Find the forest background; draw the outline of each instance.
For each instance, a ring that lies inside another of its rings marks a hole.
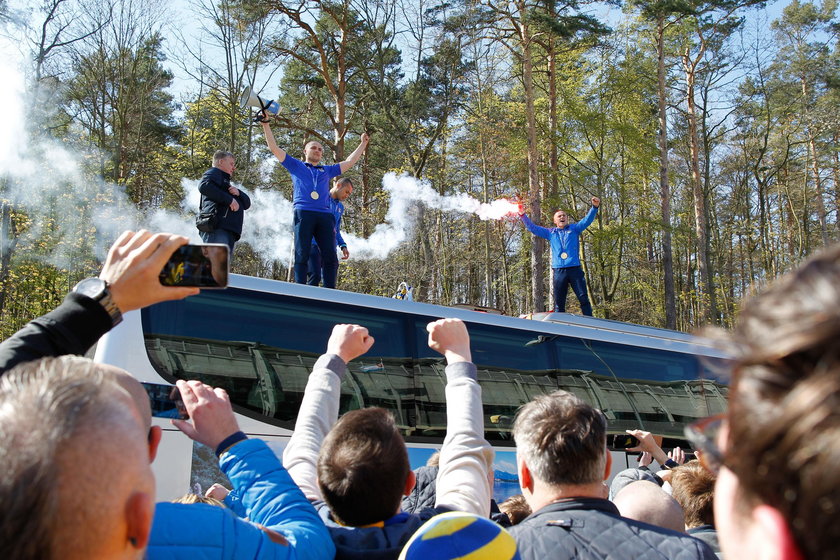
[[[142,227],[190,233],[198,181],[217,149],[230,150],[238,158],[234,181],[254,198],[232,272],[283,280],[289,277],[291,182],[266,149],[261,130],[239,106],[240,93],[249,85],[282,106],[273,128],[279,144],[298,157],[310,138],[323,143],[327,161],[342,161],[368,130],[371,147],[350,174],[356,184],[342,226],[361,245],[385,223],[398,224],[376,251],[355,251],[340,267],[339,289],[390,296],[402,280],[413,286],[415,300],[445,305],[463,302],[497,308],[510,315],[545,310],[550,297],[547,247],[513,219],[482,220],[474,214],[416,202],[396,207],[393,193],[382,186],[387,173],[405,174],[441,198],[467,196],[482,202],[519,197],[535,222],[548,226],[557,207],[581,220],[593,195],[602,198],[601,211],[582,239],[582,258],[596,316],[682,330],[733,323],[741,298],[840,237],[840,88],[837,1],[793,2],[772,9],[754,0],[631,0],[612,4],[549,0],[416,0],[192,1],[179,13],[165,0],[42,0],[22,7],[0,0],[0,57],[6,82],[0,103],[6,117],[0,140],[0,335],[3,339],[29,320],[54,308],[77,281],[98,271],[107,248],[121,229]],[[580,310],[571,296],[568,310]],[[417,190],[409,180],[402,192]]]

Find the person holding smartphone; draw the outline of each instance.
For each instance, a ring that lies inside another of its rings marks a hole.
[[[111,247],[102,270],[98,277],[87,278],[79,282],[56,309],[31,321],[16,333],[0,344],[0,375],[17,364],[45,357],[69,354],[83,355],[103,335],[122,321],[123,313],[160,302],[185,298],[199,293],[199,288],[164,286],[160,281],[161,270],[178,248],[187,244],[189,238],[167,233],[152,233],[142,230],[137,232],[125,231]]]

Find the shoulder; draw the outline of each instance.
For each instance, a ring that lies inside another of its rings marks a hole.
[[[292,156],[287,153],[285,159],[280,163],[283,167],[290,171],[297,171],[302,170],[306,168],[305,164],[300,160]]]
[[[558,547],[570,553],[569,557],[579,558],[578,552],[580,542],[586,543],[588,552],[585,558],[613,558],[616,551],[621,551],[623,557],[631,558],[656,557],[666,557],[672,560],[688,560],[714,558],[713,553],[705,544],[689,536],[644,523],[631,520],[602,511],[582,510],[538,512],[509,530],[517,542],[524,560],[535,560],[550,556],[563,558],[553,552]]]
[[[254,471],[260,472],[281,467],[281,462],[277,456],[264,441],[258,438],[248,438],[239,442],[223,453],[220,459],[220,467],[231,477],[236,477]]]
[[[149,544],[150,557],[155,557],[155,552],[165,555],[169,549],[184,554],[184,559],[189,554],[205,554],[212,550],[222,550],[227,536],[217,529],[232,521],[229,517],[235,517],[229,509],[207,504],[182,504],[161,502],[156,504]],[[201,527],[216,527],[216,531],[210,531],[205,536]]]

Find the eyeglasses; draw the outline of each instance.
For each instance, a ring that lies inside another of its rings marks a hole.
[[[719,433],[725,418],[725,414],[720,414],[702,419],[685,426],[684,434],[695,450],[702,465],[713,474],[717,475],[725,460],[724,455],[717,443]]]

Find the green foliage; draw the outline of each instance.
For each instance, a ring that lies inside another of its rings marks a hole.
[[[838,236],[840,128],[836,118],[840,81],[835,0],[790,3],[771,31],[741,44],[731,32],[741,26],[746,7],[764,3],[747,0],[649,0],[628,2],[626,14],[640,17],[611,29],[580,11],[577,3],[536,0],[511,7],[493,2],[452,2],[428,6],[320,1],[305,4],[240,0],[219,3],[217,15],[195,13],[226,45],[224,71],[200,72],[201,84],[182,107],[174,103],[165,47],[174,39],[151,26],[118,40],[103,31],[61,53],[74,61],[63,78],[58,114],[41,133],[86,152],[81,180],[119,184],[141,214],[157,208],[178,209],[183,199],[181,178],[196,179],[206,170],[216,149],[232,150],[237,158],[237,179],[248,188],[272,188],[291,196],[289,176],[281,166],[267,173],[261,164],[270,159],[258,128],[250,126],[236,98],[244,81],[279,55],[282,69],[264,96],[279,99],[282,111],[273,127],[279,144],[296,156],[307,139],[321,139],[330,162],[348,156],[362,131],[372,133],[367,155],[350,174],[356,186],[343,222],[345,231],[364,237],[385,220],[389,201],[380,181],[387,171],[405,172],[428,181],[439,194],[467,195],[482,201],[526,196],[529,190],[527,101],[535,107],[537,174],[542,222],[558,206],[581,219],[594,195],[604,201],[597,219],[583,236],[583,262],[597,316],[656,325],[665,324],[663,238],[672,235],[678,327],[689,330],[701,325],[709,294],[700,286],[687,123],[683,107],[681,54],[699,54],[698,32],[704,34],[708,54],[697,68],[701,153],[715,298],[719,301],[718,323],[730,325],[744,295]],[[390,297],[402,280],[412,285],[418,300],[449,305],[460,301],[488,305],[514,315],[532,311],[532,237],[514,220],[483,222],[470,215],[428,209],[419,204],[410,209],[413,236],[381,261],[352,258],[341,263],[339,288]],[[65,194],[45,198],[41,208],[15,207],[5,219],[0,264],[0,316],[4,335],[54,306],[78,279],[96,272],[102,253],[92,221],[92,207],[118,204],[111,190],[98,188],[82,196],[66,185]],[[663,26],[668,118],[671,224],[662,224],[659,184],[656,47],[650,30]],[[286,264],[264,259],[243,239],[237,248],[236,272],[286,280]],[[532,100],[526,99],[522,56],[527,51],[533,68]],[[532,28],[526,51],[516,46],[518,24]],[[243,47],[255,34],[263,37],[252,51]]]

